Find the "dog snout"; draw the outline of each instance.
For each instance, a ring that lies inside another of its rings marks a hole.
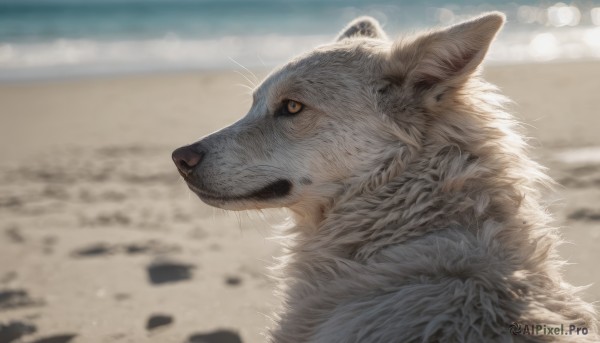
[[[179,171],[184,175],[187,176],[200,164],[203,158],[206,153],[207,152],[198,145],[200,144],[191,144],[193,145],[184,146],[177,149],[172,153],[172,158]]]

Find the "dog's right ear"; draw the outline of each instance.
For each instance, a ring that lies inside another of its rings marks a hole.
[[[387,74],[403,80],[407,83],[422,89],[445,88],[462,83],[478,70],[478,68],[485,56],[492,41],[504,23],[506,17],[500,12],[491,12],[465,22],[452,26],[448,28],[427,33],[408,40],[399,40],[392,49],[388,66]]]
[[[367,16],[363,16],[355,19],[347,25],[337,37],[336,41],[340,41],[345,39],[362,37],[369,38],[381,39],[386,40],[387,36],[376,19]]]

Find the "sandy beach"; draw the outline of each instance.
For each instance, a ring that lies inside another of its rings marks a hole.
[[[261,333],[269,324],[268,316],[277,305],[268,271],[279,251],[278,243],[270,238],[274,227],[286,216],[283,211],[259,213],[231,213],[207,207],[189,191],[175,170],[170,155],[172,150],[231,123],[245,114],[251,102],[244,77],[233,71],[218,71],[0,84],[0,343],[160,342],[246,343],[263,342]],[[565,267],[566,280],[578,286],[591,285],[581,293],[587,301],[600,301],[600,275],[597,265],[600,255],[600,114],[598,105],[600,62],[565,63],[489,66],[484,76],[515,102],[511,107],[532,140],[534,156],[561,185],[549,198],[557,221],[568,244],[561,246],[560,253],[570,264]],[[256,71],[258,80],[266,75],[264,71]]]

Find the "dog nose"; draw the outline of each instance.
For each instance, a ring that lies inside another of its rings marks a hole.
[[[175,164],[180,172],[186,175],[190,174],[193,170],[201,161],[205,155],[205,151],[196,144],[191,144],[193,145],[184,146],[177,149],[172,153],[172,158]]]

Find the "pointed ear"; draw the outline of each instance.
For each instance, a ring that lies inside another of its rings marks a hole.
[[[381,39],[388,39],[385,33],[382,29],[379,23],[376,19],[367,16],[363,16],[355,19],[346,26],[339,35],[336,39],[336,41],[340,41],[344,39],[352,38],[357,37],[361,37]]]
[[[394,78],[399,78],[414,85],[419,88],[429,89],[439,84],[449,86],[463,82],[476,71],[483,60],[491,43],[505,21],[505,15],[499,12],[491,12],[470,20],[442,30],[435,31],[419,36],[409,41],[403,41],[396,43],[391,53],[390,70]]]

